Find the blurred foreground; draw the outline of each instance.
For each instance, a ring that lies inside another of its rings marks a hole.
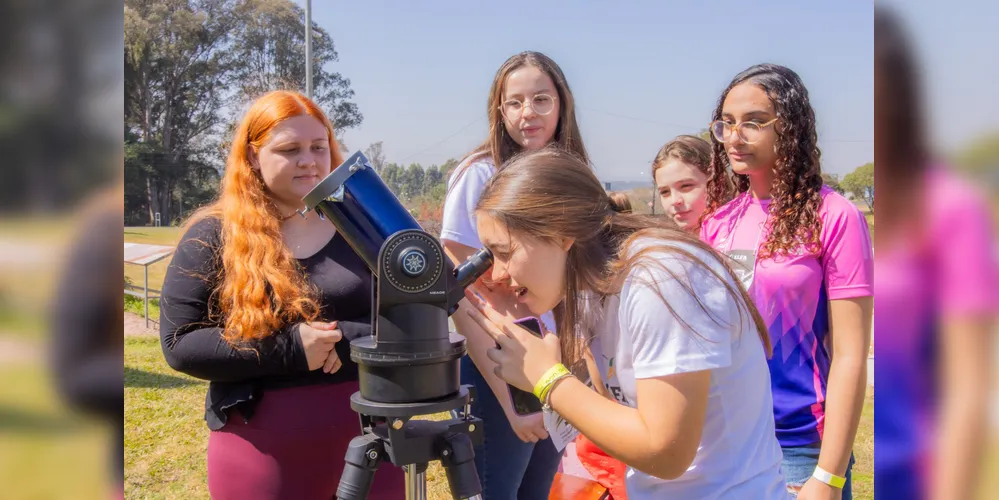
[[[119,295],[117,225],[121,221],[122,121],[123,109],[121,3],[97,0],[65,2],[3,2],[0,6],[0,172],[0,342],[0,444],[0,497],[7,499],[105,499],[121,497],[122,354],[119,325],[122,303]],[[115,236],[96,242],[82,237],[111,230]]]
[[[981,3],[973,8],[956,9],[911,2],[886,2],[875,11],[875,222],[875,339],[877,406],[875,414],[875,494],[882,498],[941,499],[993,498],[999,470],[997,435],[999,393],[994,366],[999,330],[999,242],[996,222],[999,206],[999,119],[995,114],[994,86],[972,83],[999,75],[994,56],[988,64],[975,55],[980,47],[994,47],[997,39],[989,21],[999,17],[999,6]]]

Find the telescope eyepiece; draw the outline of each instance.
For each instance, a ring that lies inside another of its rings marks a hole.
[[[463,290],[473,283],[491,267],[493,263],[493,257],[490,251],[486,248],[482,248],[471,256],[464,262],[456,268],[454,273],[458,286]]]

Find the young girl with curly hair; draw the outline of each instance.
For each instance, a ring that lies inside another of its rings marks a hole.
[[[708,209],[701,228],[701,238],[729,258],[764,319],[773,343],[773,355],[769,362],[772,383],[776,432],[783,451],[783,468],[790,489],[802,498],[851,498],[850,476],[852,449],[864,401],[867,382],[866,364],[871,338],[873,299],[873,250],[865,217],[853,203],[823,184],[814,113],[805,86],[795,72],[783,66],[762,63],[737,74],[719,98],[710,129],[714,138],[712,176],[708,183]]]

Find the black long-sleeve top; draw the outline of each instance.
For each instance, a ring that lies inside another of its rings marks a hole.
[[[344,338],[334,347],[343,365],[335,374],[326,374],[320,369],[309,371],[303,346],[297,325],[289,325],[252,345],[253,349],[234,347],[222,338],[222,325],[209,319],[210,301],[217,300],[214,294],[220,272],[221,225],[217,219],[207,218],[197,223],[182,237],[167,271],[162,290],[160,332],[163,351],[169,365],[176,370],[210,382],[206,402],[206,420],[212,431],[221,428],[227,421],[227,410],[236,406],[245,418],[250,419],[256,402],[270,389],[316,384],[337,383],[358,380],[358,367],[350,360],[349,341],[371,333],[370,321],[372,277],[366,266],[338,233],[315,255],[298,261],[307,279],[319,291],[320,321],[337,321]]]
[[[101,416],[113,429],[111,444],[112,471],[117,482],[123,481],[123,413],[124,409],[123,390],[124,364],[121,332],[124,290],[116,275],[122,269],[116,242],[123,228],[123,209],[119,206],[101,209],[83,221],[78,237],[73,241],[52,308],[50,360],[58,392],[70,406]]]

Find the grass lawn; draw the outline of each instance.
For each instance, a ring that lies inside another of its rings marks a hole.
[[[64,408],[53,391],[47,370],[38,364],[18,364],[0,367],[0,404],[0,481],[3,498],[32,499],[102,499],[113,498],[109,487],[108,430],[98,423],[74,415]]]
[[[171,498],[208,499],[206,461],[206,450],[209,431],[203,419],[204,400],[207,383],[173,371],[164,361],[158,338],[153,337],[125,337],[125,352],[124,398],[125,404],[125,482],[126,498],[161,499]],[[427,471],[428,498],[444,500],[451,498],[448,492],[445,473],[438,463],[433,463]],[[342,465],[334,464],[336,474],[342,473]],[[440,419],[444,415],[428,417]],[[390,463],[381,467],[392,467]]]
[[[158,339],[151,337],[125,337],[125,476],[126,498],[163,498],[208,499],[205,461],[208,430],[203,420],[203,405],[207,383],[172,371],[163,359]],[[857,463],[854,470],[855,498],[873,500],[873,393],[867,399],[856,447]],[[450,499],[444,470],[435,461],[428,470],[428,499]]]
[[[56,285],[64,258],[59,249],[74,235],[74,220],[68,215],[64,218],[17,217],[0,217],[0,253],[3,257],[0,261],[0,334],[36,340],[44,336],[49,303]]]
[[[77,220],[74,215],[65,214],[59,217],[21,216],[16,217],[0,216],[0,238],[6,239],[13,238],[20,240],[56,245],[63,243],[72,237],[76,228],[75,224]]]
[[[853,493],[855,499],[862,500],[874,500],[874,393],[873,388],[868,387],[868,393],[866,397],[858,431],[854,443],[854,453],[856,462],[852,471]]]
[[[124,242],[135,243],[175,246],[182,235],[180,227],[125,227],[124,232]],[[151,289],[161,290],[167,268],[172,258],[168,257],[149,266],[148,285]],[[141,287],[144,282],[144,270],[142,266],[125,263],[124,268],[124,275],[133,285]],[[144,307],[142,299],[125,295],[125,310],[140,315],[144,315]],[[150,300],[150,318],[159,318],[158,300]]]
[[[204,397],[207,384],[171,370],[163,358],[158,339],[154,337],[125,337],[124,395],[125,415],[125,482],[126,498],[208,498],[205,459],[208,430],[203,420]]]
[[[124,232],[124,242],[135,243],[175,246],[182,235],[179,227],[125,227]],[[149,266],[149,287],[155,289],[160,289],[170,260],[170,256]],[[143,286],[144,272],[142,266],[130,264],[124,264],[124,271],[125,277],[129,278],[134,285]]]
[[[125,341],[125,464],[126,498],[207,498],[205,459],[208,431],[203,420],[203,405],[207,383],[175,372],[164,362],[157,338],[127,337]],[[873,391],[869,392],[855,446],[854,491],[856,499],[873,499]],[[127,227],[124,236],[126,242],[175,245],[181,235],[178,227]],[[450,499],[444,470],[435,462],[428,471],[428,498]],[[150,267],[150,287],[160,289],[168,262],[168,258]],[[142,267],[125,264],[125,274],[136,284],[142,284]],[[126,310],[142,315],[142,300],[126,300]],[[154,303],[150,305],[150,317],[158,318],[158,308]],[[869,222],[873,228],[873,215],[868,214]]]

